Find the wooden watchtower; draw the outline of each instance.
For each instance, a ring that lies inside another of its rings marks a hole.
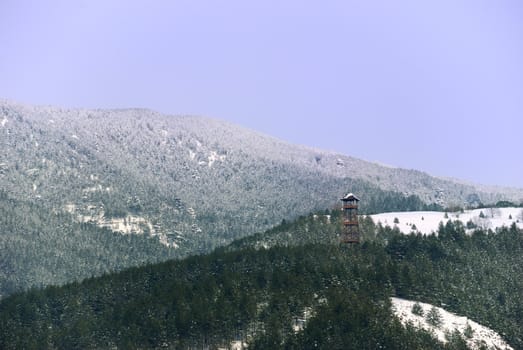
[[[341,236],[341,243],[355,244],[360,243],[360,237],[358,219],[358,204],[359,200],[353,193],[349,193],[340,200],[343,202],[343,230]]]

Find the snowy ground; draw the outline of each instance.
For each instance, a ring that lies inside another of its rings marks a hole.
[[[427,323],[426,316],[433,307],[433,305],[424,303],[418,303],[422,309],[422,315],[416,315],[412,313],[412,307],[417,302],[396,298],[391,298],[394,311],[397,317],[405,324],[410,321],[413,326],[424,329],[433,333],[441,342],[447,342],[447,335],[452,334],[455,330],[459,331],[463,338],[466,339],[468,347],[472,349],[480,349],[481,345],[485,346],[489,349],[513,349],[496,332],[473,321],[465,317],[461,317],[436,306],[440,316],[441,323],[437,328]],[[468,338],[465,334],[469,334]]]
[[[384,226],[396,227],[403,233],[419,232],[425,234],[429,234],[432,232],[437,232],[440,221],[444,224],[449,220],[459,220],[465,225],[470,221],[477,227],[496,230],[495,229],[503,226],[510,227],[514,222],[518,227],[523,229],[523,208],[512,208],[488,208],[469,210],[462,212],[457,212],[447,213],[447,219],[444,212],[429,211],[409,212],[396,212],[371,215],[372,219],[376,224],[380,223]],[[394,222],[397,217],[397,223]]]

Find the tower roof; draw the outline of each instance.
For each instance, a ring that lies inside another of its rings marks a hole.
[[[356,197],[353,193],[349,193],[347,194],[340,200],[345,201],[360,201],[360,199]]]

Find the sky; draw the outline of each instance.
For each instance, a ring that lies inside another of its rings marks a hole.
[[[311,1],[306,0],[134,1],[0,0],[0,98],[31,104],[78,108],[148,108],[167,114],[191,114],[223,119],[293,143],[332,151],[392,166],[421,170],[437,176],[453,177],[485,184],[523,187],[523,2],[519,0],[419,0]]]

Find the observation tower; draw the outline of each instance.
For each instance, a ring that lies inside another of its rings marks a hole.
[[[360,200],[353,193],[349,193],[340,200],[343,202],[343,230],[341,236],[341,242],[344,243],[351,244],[349,245],[360,243],[360,237],[358,219],[358,203]]]

